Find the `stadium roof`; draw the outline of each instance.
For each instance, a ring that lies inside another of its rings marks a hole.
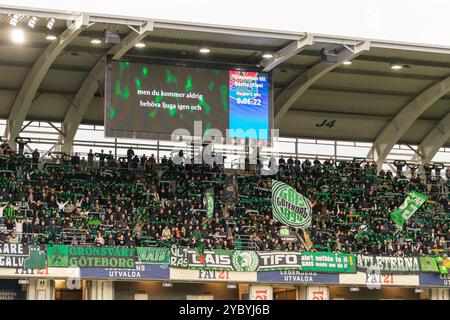
[[[330,37],[306,34],[285,34],[181,25],[159,22],[119,21],[81,16],[69,29],[65,19],[56,19],[52,30],[47,29],[45,15],[41,14],[34,28],[26,27],[30,16],[23,12],[18,24],[26,34],[24,43],[18,44],[11,42],[11,11],[0,9],[0,42],[0,118],[8,119],[8,137],[17,136],[26,121],[47,121],[62,122],[66,141],[72,139],[80,123],[103,125],[104,57],[107,53],[119,58],[125,55],[169,59],[175,61],[196,61],[226,63],[231,67],[256,66],[273,71],[275,98],[275,126],[280,129],[280,135],[308,138],[375,142],[373,150],[382,161],[395,143],[420,145],[418,152],[424,160],[430,160],[441,146],[450,147],[450,49]],[[92,38],[103,39],[105,30],[117,32],[122,40],[120,45],[91,43]],[[208,47],[212,51],[206,55],[199,53],[199,47]],[[56,41],[46,40],[48,34],[59,36]],[[264,53],[274,53],[274,58],[262,59]],[[135,48],[136,42],[145,42],[145,48]],[[342,64],[349,60],[352,64]],[[320,126],[326,120],[326,125]]]

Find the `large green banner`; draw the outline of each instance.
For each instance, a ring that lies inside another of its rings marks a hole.
[[[187,268],[188,266],[188,262],[187,258],[188,248],[184,248],[180,247],[179,248],[175,247],[170,249],[170,265],[171,267],[180,268]]]
[[[438,257],[403,257],[356,255],[352,254],[340,254],[328,252],[288,251],[215,250],[203,250],[181,247],[177,248],[147,247],[130,248],[53,245],[46,245],[46,252],[40,251],[39,246],[26,247],[21,245],[3,244],[0,248],[0,267],[6,267],[45,268],[46,260],[48,267],[113,268],[133,269],[138,265],[169,265],[175,268],[235,271],[244,272],[293,270],[303,272],[334,273],[354,273],[358,271],[378,271],[382,273],[391,274],[430,272],[448,274],[449,259]]]
[[[392,220],[399,226],[403,226],[406,222],[428,198],[427,196],[415,191],[409,192],[407,197],[401,206],[397,209],[392,212],[391,215]]]
[[[405,257],[383,256],[357,255],[357,264],[358,270],[365,271],[378,272],[389,274],[416,273],[420,273],[419,257]]]
[[[332,273],[356,273],[356,255],[346,254],[337,254],[325,252],[274,251],[259,252],[255,251],[237,250],[233,251],[229,250],[206,250],[202,252],[190,249],[185,249],[185,264],[181,267],[193,269],[223,270],[247,272],[260,271],[293,270]],[[175,267],[180,267],[178,260],[172,259],[171,265]]]
[[[310,201],[301,194],[296,191],[295,189],[284,183],[276,180],[272,180],[272,205],[273,219],[285,225],[295,228],[305,229],[311,226],[311,217],[312,210]]]
[[[96,247],[78,246],[56,245],[46,245],[48,267],[69,267],[102,268],[135,268],[136,253],[134,248],[110,247]]]
[[[152,247],[138,247],[137,250],[138,261],[143,264],[166,264],[166,265],[170,264],[170,249],[168,248]]]
[[[331,272],[346,273],[356,273],[357,269],[357,265],[356,256],[351,254],[336,254],[325,252],[302,252],[302,266],[304,271],[322,272],[327,273]]]
[[[202,252],[194,249],[188,249],[185,251],[186,259],[186,268],[195,269],[225,270],[233,271],[232,256],[234,251],[230,250],[206,250]]]
[[[35,269],[45,269],[46,265],[46,254],[43,248],[37,245],[27,245],[16,243],[6,243],[0,242],[0,268],[12,268]]]

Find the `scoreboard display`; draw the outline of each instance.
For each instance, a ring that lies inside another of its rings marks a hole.
[[[153,64],[125,61],[115,61],[109,60],[107,65],[105,99],[105,135],[109,137],[149,139],[168,137],[177,129],[185,129],[193,136],[204,135],[211,129],[221,130],[223,138],[246,138],[260,140],[269,140],[273,121],[273,104],[271,80],[271,74],[252,71],[232,70]],[[196,121],[201,123],[201,131],[195,129],[194,125]]]

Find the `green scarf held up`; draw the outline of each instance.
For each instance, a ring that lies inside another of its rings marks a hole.
[[[14,219],[16,215],[16,213],[14,209],[15,208],[10,207],[6,207],[8,208],[5,208],[5,216],[9,219]]]

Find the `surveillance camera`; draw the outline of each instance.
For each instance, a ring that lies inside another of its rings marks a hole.
[[[321,57],[324,58],[328,58],[328,57],[337,55],[337,54],[336,50],[329,49],[323,48],[320,52]]]

